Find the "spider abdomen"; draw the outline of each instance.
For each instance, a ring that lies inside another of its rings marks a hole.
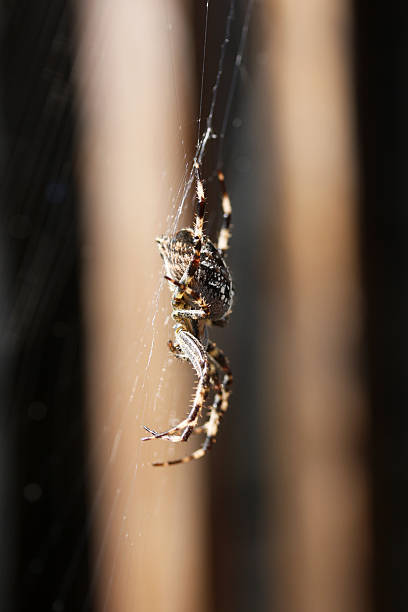
[[[214,321],[221,319],[231,310],[233,294],[231,274],[222,256],[211,241],[204,236],[200,256],[200,265],[191,283],[191,289],[204,300],[209,310],[209,318]],[[194,254],[193,233],[191,229],[182,229],[172,238],[165,236],[157,239],[160,253],[164,261],[167,276],[175,280],[180,281]]]

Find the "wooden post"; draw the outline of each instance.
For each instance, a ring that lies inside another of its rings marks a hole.
[[[161,441],[142,444],[143,424],[165,429],[171,417],[185,415],[192,383],[192,373],[177,362],[169,366],[166,342],[172,329],[163,323],[170,310],[170,295],[165,285],[159,293],[162,269],[154,237],[167,229],[172,192],[176,193],[190,157],[186,113],[190,112],[188,100],[191,52],[180,2],[172,1],[165,3],[130,1],[88,0],[77,4],[80,47],[78,62],[79,101],[82,125],[80,170],[84,192],[84,266],[83,291],[86,314],[89,408],[89,436],[92,490],[90,498],[94,553],[92,567],[97,610],[167,612],[198,611],[206,609],[206,537],[203,516],[206,505],[201,464],[164,469],[152,468],[149,462],[169,455],[169,448]],[[174,449],[182,455],[186,447]]]
[[[274,193],[278,193],[278,221],[273,284],[277,316],[270,340],[278,374],[268,390],[276,408],[271,425],[271,449],[276,468],[271,489],[278,524],[271,532],[277,578],[273,583],[278,610],[294,612],[360,612],[368,606],[367,573],[367,537],[370,525],[364,452],[367,425],[359,373],[360,310],[359,275],[356,242],[356,181],[351,82],[351,42],[349,4],[338,0],[269,0],[267,14],[269,48],[267,65],[273,123],[269,141],[277,148]]]

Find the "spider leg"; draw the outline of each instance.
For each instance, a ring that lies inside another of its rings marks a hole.
[[[191,454],[179,459],[171,460],[163,462],[154,462],[152,465],[156,467],[164,467],[191,462],[203,457],[211,448],[215,442],[218,431],[223,417],[228,407],[228,402],[232,380],[232,376],[227,359],[222,351],[218,348],[214,342],[210,342],[208,349],[210,359],[212,376],[215,384],[216,390],[209,418],[203,426],[194,428],[193,433],[207,433],[202,446]],[[216,369],[223,373],[223,382],[220,384],[218,375]]]
[[[233,378],[229,363],[222,350],[218,348],[215,342],[211,341],[207,347],[207,351],[209,355],[213,359],[214,359],[223,374],[222,386],[222,396],[221,413],[224,414],[228,409],[229,402],[229,398],[231,394],[231,389]]]
[[[210,361],[210,382],[215,390],[216,388],[216,394],[214,397],[214,402],[216,401],[216,397],[220,390],[221,386],[217,369],[217,365],[212,358]],[[180,347],[169,340],[168,345],[172,353],[178,358],[188,361],[188,358],[182,354]],[[173,427],[165,432],[160,433],[144,425],[145,430],[153,435],[145,438],[146,440],[149,439],[159,438],[173,431]],[[196,426],[191,433],[193,434],[200,435],[206,431],[206,423],[201,426]],[[178,425],[176,431],[180,431],[184,428]]]
[[[202,409],[209,392],[211,376],[211,369],[209,360],[206,352],[203,346],[200,342],[194,335],[187,331],[180,325],[176,329],[178,344],[183,354],[186,355],[197,373],[199,379],[192,407],[187,417],[175,426],[164,432],[159,433],[146,427],[144,428],[153,435],[142,438],[143,441],[154,439],[165,439],[174,442],[186,441],[189,437],[194,429],[197,425]],[[177,431],[182,431],[182,434],[176,434]]]
[[[168,340],[167,346],[168,345],[170,351],[175,357],[184,361],[188,361],[188,357],[182,353],[182,351],[180,347],[172,342],[172,340]]]
[[[166,275],[163,275],[165,279],[173,284],[183,291],[185,295],[187,295],[195,302],[199,302],[201,298],[199,297],[201,296],[190,287]]]
[[[200,434],[206,432],[206,437],[201,448],[193,454],[188,456],[183,459],[173,461],[170,465],[187,462],[196,459],[200,458],[209,451],[215,442],[218,430],[224,415],[228,408],[229,398],[231,393],[232,375],[228,362],[223,352],[218,348],[214,342],[211,342],[208,348],[208,353],[210,357],[210,362],[212,366],[212,378],[216,391],[210,413],[209,419],[200,427],[196,427],[193,433]],[[217,369],[223,374],[223,379],[220,384]],[[167,465],[167,463],[156,463],[152,464],[158,466]]]
[[[206,206],[206,200],[202,181],[200,176],[198,163],[195,159],[194,166],[196,177],[196,185],[198,204],[195,219],[193,239],[194,245],[194,251],[193,256],[188,266],[179,282],[179,285],[173,294],[172,303],[173,308],[176,309],[183,303],[186,290],[190,285],[199,266],[200,262],[203,235],[204,217]]]
[[[208,310],[202,309],[177,309],[179,310],[174,310],[172,314],[172,318],[177,321],[181,319],[188,318],[197,320],[198,319],[204,319],[208,318]]]
[[[198,434],[205,432],[206,436],[201,447],[191,454],[179,459],[171,460],[163,462],[155,462],[151,464],[156,467],[163,467],[185,463],[202,458],[211,448],[215,441],[221,419],[222,394],[221,390],[222,386],[219,382],[218,374],[215,373],[216,381],[216,390],[213,403],[210,412],[210,416],[207,422],[203,426],[195,428],[193,432]]]
[[[181,441],[177,435],[168,435],[183,430],[185,427],[187,419],[186,419],[174,427],[164,432],[158,432],[146,426],[143,426],[146,431],[153,435],[142,438],[142,441],[153,439],[165,439],[171,441]],[[214,397],[213,405],[210,411],[210,415],[215,406],[219,407],[221,406],[222,396],[220,393],[221,387],[218,374],[215,370],[214,366],[212,366],[213,371],[210,377],[210,381],[216,390]],[[200,426],[195,426],[191,432],[191,434],[200,435],[207,432],[208,421]]]
[[[185,303],[183,299],[175,305],[175,300],[174,295],[172,300],[173,306],[172,318],[183,326],[183,321],[186,319],[200,320],[205,319],[209,320],[210,312],[210,307],[202,297],[188,287],[181,283],[172,280],[167,277],[166,278],[178,286],[190,299]],[[180,305],[189,305],[197,307],[195,308],[180,308]]]
[[[217,364],[214,365],[214,360],[211,360],[210,365],[211,369],[210,376],[210,382],[214,389],[219,389],[220,386],[219,377],[217,369]],[[185,361],[189,361],[188,357],[184,355],[180,347],[172,342],[173,341],[169,339],[168,344],[169,349],[173,355],[177,358]],[[162,434],[145,426],[143,428],[153,435],[145,438],[146,439],[153,439],[169,433],[172,431],[171,429],[166,432],[162,432]],[[205,424],[201,426],[197,426],[193,429],[192,434],[199,435],[206,432]]]
[[[219,252],[222,254],[224,254],[228,248],[229,244],[229,239],[231,236],[230,228],[231,222],[232,210],[230,198],[227,192],[225,183],[224,174],[219,170],[218,177],[222,194],[223,222],[219,234],[217,247]]]

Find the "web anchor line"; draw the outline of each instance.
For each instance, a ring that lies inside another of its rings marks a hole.
[[[204,134],[202,140],[198,142],[197,148],[197,152],[194,161],[197,161],[200,166],[206,149],[207,143],[210,138],[215,139],[218,137],[213,131],[212,126],[207,126],[206,132]],[[194,164],[193,162],[192,174],[194,169]]]
[[[188,194],[194,179],[194,161],[197,161],[201,166],[208,142],[212,138],[214,139],[218,137],[213,131],[212,125],[219,87],[225,60],[226,48],[230,41],[231,33],[231,26],[235,13],[235,0],[231,0],[229,11],[228,13],[224,37],[221,47],[216,78],[212,90],[212,96],[209,114],[207,118],[207,128],[202,138],[198,140],[194,160],[192,164],[189,176],[183,195],[181,203],[181,208],[183,207]],[[206,7],[207,11],[206,16],[206,25],[204,45],[205,45],[203,63],[203,70],[205,65],[205,59],[207,40],[207,22],[208,18],[209,2],[207,2]],[[200,105],[199,128],[201,123],[202,98],[203,82],[202,78],[200,101]]]

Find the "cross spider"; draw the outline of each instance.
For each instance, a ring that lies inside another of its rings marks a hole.
[[[174,237],[164,236],[157,238],[160,254],[163,259],[168,283],[173,293],[172,302],[174,326],[176,342],[169,341],[168,346],[176,357],[190,362],[198,376],[198,383],[191,409],[187,417],[175,426],[161,433],[144,426],[151,435],[141,440],[162,439],[178,442],[187,441],[191,434],[206,434],[201,447],[190,455],[180,459],[153,463],[154,466],[165,466],[188,462],[203,457],[214,443],[223,414],[227,411],[232,381],[232,376],[228,361],[221,350],[209,339],[207,325],[225,325],[231,312],[233,289],[231,275],[224,259],[230,237],[231,205],[226,189],[223,174],[219,171],[218,176],[222,192],[223,221],[216,247],[203,231],[206,200],[198,164],[195,160],[194,164],[198,205],[193,228],[181,229]],[[208,419],[201,427],[197,424],[210,391],[214,391]]]

